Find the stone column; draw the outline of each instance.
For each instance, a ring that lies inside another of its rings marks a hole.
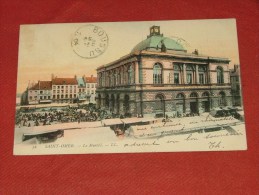
[[[125,84],[128,85],[128,66],[126,64],[124,68],[126,69],[124,69],[125,75]]]
[[[195,68],[196,80],[196,84],[199,84],[199,76],[198,69],[198,65],[196,65]]]
[[[138,62],[134,62],[135,72],[134,70],[135,84],[139,84],[139,67]]]
[[[186,64],[183,64],[183,84],[186,84],[187,83],[186,78],[187,74],[186,76]]]
[[[120,105],[119,112],[120,114],[124,114],[124,94],[120,94],[120,98],[119,102],[120,100]]]
[[[113,112],[116,113],[117,113],[117,95],[118,94],[114,95],[114,99]]]

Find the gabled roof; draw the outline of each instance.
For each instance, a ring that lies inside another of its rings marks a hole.
[[[97,77],[90,76],[92,77],[84,77],[85,84],[86,83],[97,83]]]
[[[39,83],[35,83],[37,84],[34,84],[27,89],[31,90],[39,90]]]
[[[29,86],[29,90],[51,90],[52,88],[52,82],[50,81],[37,81],[39,82],[35,84],[30,87]]]
[[[50,81],[39,81],[39,90],[51,90],[52,88],[52,82]]]
[[[52,80],[52,84],[55,85],[77,85],[78,83],[77,84],[77,79],[75,78],[53,78]]]

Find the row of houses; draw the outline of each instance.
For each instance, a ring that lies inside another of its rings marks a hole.
[[[29,84],[26,90],[22,95],[21,100],[21,105],[26,105],[56,103],[91,103],[95,104],[95,98],[97,82],[97,78],[92,75],[89,77],[84,76],[80,77],[75,76],[72,78],[62,78],[52,75],[51,80],[49,81],[40,81],[40,80],[36,83],[29,83]]]

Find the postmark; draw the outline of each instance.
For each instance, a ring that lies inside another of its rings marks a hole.
[[[100,27],[95,25],[89,24],[91,25],[85,25],[76,30],[76,31],[73,36],[71,42],[71,46],[74,52],[79,56],[83,58],[95,58],[99,56],[105,52],[108,46],[108,42],[109,40],[108,36],[104,30]]]

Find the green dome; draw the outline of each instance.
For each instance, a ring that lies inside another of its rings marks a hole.
[[[160,52],[162,45],[163,42],[165,46],[167,51],[186,51],[186,50],[181,44],[174,40],[167,37],[163,37],[163,35],[151,35],[153,36],[149,36],[149,37],[138,44],[133,48],[132,53],[139,52],[143,50],[148,50],[152,51],[159,50]]]

